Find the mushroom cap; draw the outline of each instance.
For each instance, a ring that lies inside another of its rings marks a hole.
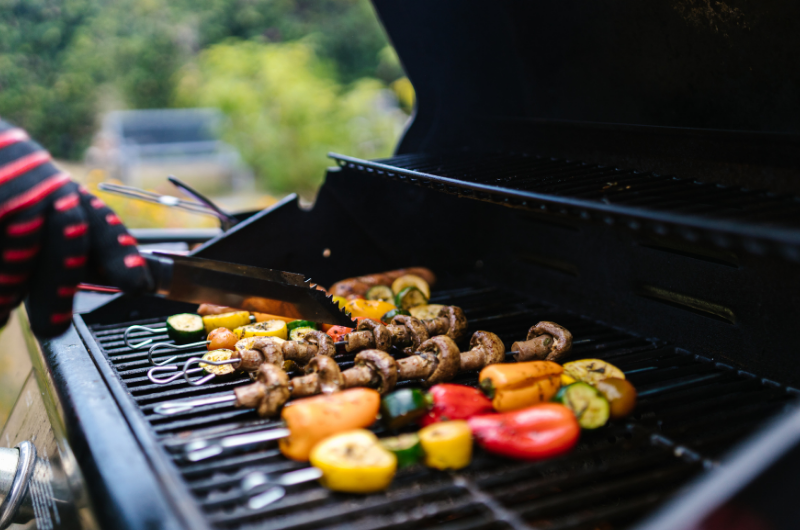
[[[527,341],[548,333],[554,340],[546,359],[550,361],[557,361],[566,355],[571,349],[572,343],[572,335],[567,329],[552,321],[542,321],[530,328],[527,337]]]
[[[468,328],[468,321],[461,308],[454,306],[445,306],[440,311],[438,316],[440,317],[447,318],[449,322],[449,327],[446,335],[454,341],[457,342],[461,341],[464,337]]]
[[[422,321],[412,316],[404,315],[397,315],[392,318],[392,324],[405,326],[408,329],[411,336],[412,342],[411,346],[405,349],[408,354],[415,352],[421,344],[429,339],[429,335],[427,329]]]
[[[288,376],[284,370],[277,366],[270,364],[262,364],[259,368],[256,374],[256,380],[265,386],[265,394],[263,399],[257,408],[258,414],[262,417],[268,417],[276,415],[277,413],[290,397],[289,382]]]
[[[245,345],[250,341],[250,349],[259,350],[263,355],[265,362],[278,366],[282,365],[284,361],[283,344],[285,341],[279,338],[273,337],[255,337],[240,340],[236,346],[238,350],[240,344]]]
[[[355,365],[367,365],[377,374],[380,380],[380,386],[376,389],[381,395],[389,392],[394,388],[397,382],[397,366],[393,357],[383,351],[375,349],[369,349],[363,351],[356,355],[355,360]]]
[[[470,349],[475,349],[479,348],[483,350],[484,360],[484,366],[491,364],[499,363],[505,361],[505,346],[499,336],[491,332],[478,330],[474,333],[470,340]]]
[[[457,374],[460,369],[460,352],[454,341],[446,335],[439,335],[431,338],[424,342],[418,350],[422,355],[434,353],[435,370],[425,382],[426,385],[431,385],[449,381]]]
[[[315,330],[305,334],[304,340],[312,344],[317,346],[317,355],[321,355],[329,357],[333,357],[336,353],[336,350],[334,342],[331,336],[321,331]]]
[[[374,337],[375,348],[388,353],[392,345],[392,334],[384,324],[378,321],[370,319],[362,319],[357,326],[357,331],[361,331],[368,330],[372,332]]]
[[[344,380],[339,366],[331,357],[324,355],[317,355],[310,360],[306,367],[306,374],[317,374],[318,380],[318,387],[321,393],[325,394],[337,392],[344,386]]]

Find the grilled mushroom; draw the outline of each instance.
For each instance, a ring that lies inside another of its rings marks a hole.
[[[334,342],[331,336],[321,331],[315,330],[306,334],[303,340],[310,343],[312,345],[316,346],[317,351],[316,355],[320,355],[329,357],[333,357],[336,353],[336,350]]]
[[[385,325],[378,321],[370,319],[363,319],[358,324],[356,332],[369,331],[372,333],[373,337],[372,341],[374,345],[371,348],[383,351],[388,352],[392,345],[393,341],[393,335]]]
[[[437,318],[422,321],[427,329],[429,336],[446,335],[454,341],[459,342],[464,336],[467,330],[468,324],[466,317],[460,307],[453,306],[446,306],[441,309]]]
[[[503,342],[496,334],[485,331],[476,331],[472,336],[470,340],[470,350],[466,352],[462,352],[460,356],[461,362],[461,371],[479,370],[490,364],[499,363],[505,361],[505,348]]]
[[[391,327],[395,339],[394,344],[397,346],[406,346],[404,352],[409,355],[415,352],[423,343],[429,339],[428,331],[422,321],[414,317],[405,315],[397,315],[393,317]],[[394,329],[399,329],[395,333]]]
[[[517,341],[512,346],[512,350],[517,352],[514,356],[517,361],[547,360],[557,362],[564,358],[571,348],[572,344],[572,334],[565,328],[551,321],[542,321],[530,328],[526,341]]]
[[[249,407],[256,408],[258,413],[262,417],[274,416],[290,397],[288,375],[280,368],[271,364],[262,364],[257,371],[256,383],[235,388],[236,403],[237,407]]]
[[[410,379],[422,380],[427,385],[432,385],[452,379],[460,369],[460,353],[456,344],[448,336],[440,335],[431,338],[423,343],[418,350],[418,354],[397,361],[398,375],[401,380]]]
[[[291,381],[292,388],[291,393],[292,397],[303,397],[322,393],[326,394],[336,392],[342,389],[344,385],[344,379],[341,371],[337,363],[330,357],[322,355],[317,355],[310,360],[306,368],[307,375],[293,378]]]
[[[355,366],[343,372],[345,387],[366,386],[374,388],[383,394],[392,390],[396,384],[398,377],[398,369],[395,361],[388,353],[375,349],[361,351],[355,358]]]

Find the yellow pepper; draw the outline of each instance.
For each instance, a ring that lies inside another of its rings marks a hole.
[[[237,311],[239,312],[234,312],[219,314],[207,315],[202,317],[206,333],[209,333],[215,329],[222,327],[232,330],[250,323],[250,313],[246,311]]]
[[[547,402],[556,394],[561,386],[561,376],[564,370],[559,364],[549,361],[533,361],[527,362],[489,365],[482,370],[479,376],[479,383],[481,388],[490,399],[495,410],[502,412],[517,410],[539,403]]]
[[[625,375],[620,369],[605,361],[598,359],[584,359],[582,360],[574,361],[564,364],[564,373],[578,381],[586,382],[593,385],[598,382],[610,378],[614,378],[625,379]]]
[[[472,457],[472,440],[471,431],[467,422],[463,420],[456,420],[432,424],[422,429],[418,433],[422,447],[425,453],[425,464],[430,467],[441,470],[448,469],[460,469],[469,465]]]
[[[335,491],[354,493],[371,493],[386,489],[394,476],[397,466],[397,460],[394,454],[383,447],[372,432],[361,429],[342,433],[329,437],[315,446],[310,455],[310,463],[322,472],[321,482],[323,486]]]
[[[378,300],[373,300],[355,299],[348,302],[345,306],[345,310],[349,312],[352,318],[363,317],[378,320],[389,311],[397,307],[390,303]]]
[[[346,298],[342,296],[341,296],[336,295],[332,297],[333,301],[338,305],[340,309],[344,308],[348,302]]]
[[[253,337],[266,336],[277,337],[284,340],[288,339],[287,323],[282,320],[268,320],[235,328],[233,331],[239,339]]]
[[[576,382],[577,380],[569,375],[565,374],[567,373],[562,373],[561,376],[561,387],[564,387]]]
[[[364,428],[374,423],[380,406],[380,395],[377,391],[366,388],[353,388],[341,392],[305,398],[291,402],[283,408],[281,416],[291,434],[279,441],[279,448],[285,457],[298,461],[306,461],[315,445],[329,436],[350,430]]]

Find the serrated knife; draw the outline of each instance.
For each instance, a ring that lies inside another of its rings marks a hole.
[[[198,304],[207,303],[329,324],[354,327],[354,322],[326,293],[313,287],[312,281],[299,274],[206,259],[165,253],[144,254],[155,284],[153,294],[169,299]]]

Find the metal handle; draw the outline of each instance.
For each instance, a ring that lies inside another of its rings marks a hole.
[[[34,468],[36,457],[36,448],[30,441],[23,441],[14,449],[0,449],[0,530],[4,530],[11,525],[25,497]]]

